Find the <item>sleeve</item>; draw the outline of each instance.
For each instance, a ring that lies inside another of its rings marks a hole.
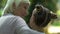
[[[26,23],[22,18],[18,17],[17,18],[16,23],[16,27],[15,34],[43,34],[45,33],[38,32],[31,29],[30,29]]]
[[[20,28],[25,26],[28,27],[28,26],[24,20],[25,19],[23,19],[20,17],[15,18],[17,19],[16,22],[16,27],[20,27]]]
[[[29,28],[25,21],[23,21],[25,20],[20,17],[16,17],[17,21],[16,19],[15,28],[15,33],[20,34],[22,29],[29,29]]]

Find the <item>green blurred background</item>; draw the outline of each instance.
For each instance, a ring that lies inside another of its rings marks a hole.
[[[33,10],[36,4],[39,3],[41,4],[50,10],[56,13],[58,11],[58,7],[57,4],[58,6],[60,3],[58,1],[60,0],[30,0],[31,4],[28,10],[29,14],[24,18],[28,24]],[[0,17],[2,15],[2,11],[5,5],[7,0],[0,0]],[[59,23],[54,23],[53,25],[57,25]],[[59,10],[58,14],[60,12]],[[59,3],[59,4],[58,4],[58,3]],[[60,24],[59,24],[59,25],[60,25]]]

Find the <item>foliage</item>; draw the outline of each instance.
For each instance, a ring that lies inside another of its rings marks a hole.
[[[5,6],[6,0],[0,0],[0,8],[3,8]]]
[[[3,9],[5,5],[7,0],[0,0],[0,17],[2,13],[2,9]]]
[[[0,9],[0,17],[2,14],[2,9]]]

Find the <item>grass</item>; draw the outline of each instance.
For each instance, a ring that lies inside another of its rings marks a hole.
[[[56,21],[51,25],[56,26],[60,26],[60,22],[58,21]]]

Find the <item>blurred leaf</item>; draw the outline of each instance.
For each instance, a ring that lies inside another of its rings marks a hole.
[[[0,8],[3,8],[5,5],[7,0],[0,0]]]
[[[2,14],[2,9],[0,9],[0,17]]]

